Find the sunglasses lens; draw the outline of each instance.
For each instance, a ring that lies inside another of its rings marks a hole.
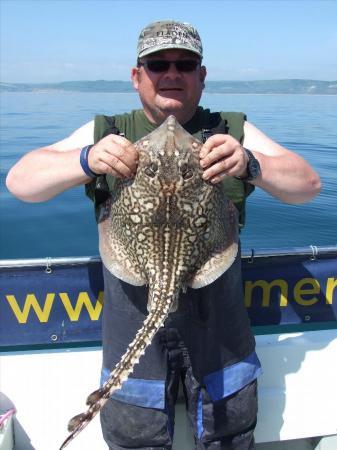
[[[150,60],[146,62],[146,64],[149,70],[156,73],[168,71],[170,64],[170,62],[165,60]]]
[[[195,71],[197,67],[199,64],[199,62],[195,60],[181,60],[176,62],[175,63],[176,67],[178,71],[185,72],[190,72]]]
[[[151,72],[157,73],[164,72],[168,71],[171,63],[175,65],[176,69],[181,72],[194,72],[199,64],[199,61],[195,60],[181,60],[177,61],[159,60],[149,60],[144,63]]]

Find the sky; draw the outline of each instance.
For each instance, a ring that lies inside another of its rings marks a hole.
[[[337,0],[202,0],[184,0],[180,1],[148,0],[0,0],[0,81],[5,82],[57,82],[71,80],[130,80],[130,69],[136,61],[136,46],[139,33],[144,26],[153,21],[165,19],[173,19],[189,22],[197,28],[202,38],[204,50],[204,62],[208,71],[208,80],[257,80],[297,78],[337,81]]]

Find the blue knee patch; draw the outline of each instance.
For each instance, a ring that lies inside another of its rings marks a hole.
[[[122,384],[122,388],[113,393],[111,397],[119,401],[137,406],[160,409],[165,409],[165,380],[151,380],[130,378]],[[111,372],[107,368],[103,368],[101,374],[101,378],[100,382],[101,386],[106,382]]]
[[[231,395],[250,383],[262,373],[261,365],[255,352],[253,352],[240,362],[224,368],[205,376],[203,380],[207,391],[212,401],[216,401]]]

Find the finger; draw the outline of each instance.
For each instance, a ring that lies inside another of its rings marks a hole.
[[[232,168],[236,166],[237,162],[232,158],[227,158],[229,159],[223,159],[214,164],[205,170],[203,174],[203,179],[205,180],[209,180],[221,173],[229,174],[229,172]]]
[[[107,136],[110,137],[110,141],[107,141],[113,144],[117,144],[119,148],[120,153],[123,154],[125,153],[125,150],[129,153],[133,155],[133,157],[138,159],[138,152],[131,141],[127,140],[125,137],[118,135],[111,135]],[[105,145],[105,149],[110,147]]]
[[[223,173],[220,173],[214,177],[212,177],[209,181],[213,184],[219,183],[221,181],[227,176],[229,175],[225,172],[221,172]]]
[[[138,165],[138,151],[135,159],[133,152],[129,153],[125,148],[124,152],[120,150],[119,146],[118,149],[104,149],[104,151],[101,155],[101,158],[113,166],[117,166],[121,163],[128,168],[128,170],[132,173],[136,172]],[[119,164],[117,160],[121,162]]]
[[[133,172],[137,169],[139,154],[133,144],[121,137],[117,136],[119,138],[119,142],[110,142],[104,144],[103,151],[112,156],[116,157],[120,160]]]
[[[203,145],[199,154],[199,156],[202,160],[204,158],[212,151],[213,147],[217,147],[222,144],[226,143],[227,141],[231,139],[231,136],[222,134],[216,134],[207,139],[207,140]]]
[[[100,140],[99,142],[105,145],[108,143],[115,143],[121,146],[126,147],[132,144],[132,142],[127,139],[123,136],[122,136],[115,134],[110,134]]]
[[[200,164],[202,168],[206,168],[220,160],[230,158],[236,150],[235,146],[234,149],[230,144],[226,143],[220,146],[216,147],[213,148],[206,156],[206,157],[200,160]]]
[[[130,155],[134,160],[138,160],[138,152],[132,142],[123,137],[118,135],[110,134],[104,138],[99,141],[95,146],[99,151],[105,150],[117,156],[122,156],[126,154]]]
[[[137,169],[139,157],[138,151],[135,149],[133,145],[126,147],[117,146],[112,149],[105,149],[105,152],[112,156],[116,157],[120,160],[133,172]]]
[[[102,172],[102,174],[109,174],[117,178],[124,178],[124,176],[122,175],[114,169],[108,165],[103,162],[101,162],[100,165],[100,169]]]
[[[100,156],[100,162],[104,163],[112,169],[119,174],[124,177],[131,177],[135,174],[137,166],[136,164],[131,165],[131,167],[124,163],[124,161],[113,154],[112,154],[107,151],[104,151]]]
[[[236,165],[231,168],[230,168],[225,171],[218,173],[214,176],[212,176],[206,181],[210,181],[212,184],[217,183],[222,180],[227,176],[232,177],[237,177],[243,171],[238,170],[237,165]]]

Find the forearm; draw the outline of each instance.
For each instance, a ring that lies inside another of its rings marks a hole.
[[[57,151],[50,148],[42,148],[33,151],[21,158],[12,168],[9,172],[6,181],[7,187],[15,196],[24,201],[31,202],[41,202],[46,201],[74,186],[87,183],[90,179],[83,171],[80,164],[80,148],[64,152]]]
[[[320,191],[321,186],[320,179],[318,175],[305,160],[298,155],[290,151],[286,151],[281,155],[272,156],[253,151],[254,155],[259,161],[261,168],[261,175],[255,180],[251,182],[280,200],[286,203],[293,204],[299,204],[307,202],[316,196]]]

